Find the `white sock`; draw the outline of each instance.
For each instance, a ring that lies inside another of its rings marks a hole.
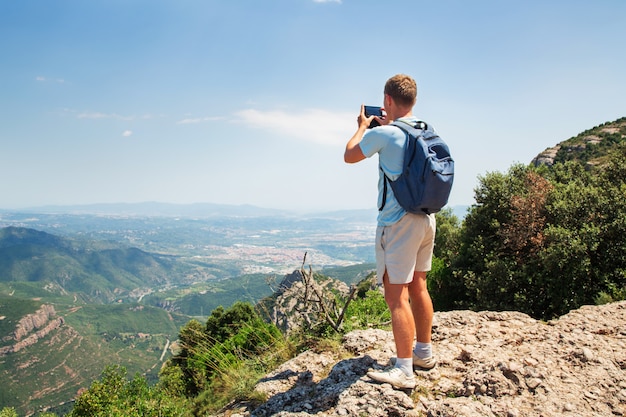
[[[413,374],[413,362],[412,358],[397,358],[396,361],[395,367],[400,369],[408,376],[414,375]]]
[[[416,343],[415,347],[413,351],[415,355],[421,359],[426,359],[432,356],[432,344],[430,343],[426,343],[416,342]]]

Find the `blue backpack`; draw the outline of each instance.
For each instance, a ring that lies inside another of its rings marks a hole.
[[[385,177],[382,203],[378,210],[383,210],[386,202],[387,182],[390,185],[396,199],[402,208],[411,213],[429,214],[438,212],[447,204],[454,177],[454,161],[451,157],[448,146],[435,132],[432,127],[421,121],[413,125],[403,122],[397,121],[390,124],[402,129],[407,136],[402,173],[396,180],[392,181],[383,173]]]

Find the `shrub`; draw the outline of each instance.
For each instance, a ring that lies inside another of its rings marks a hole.
[[[368,290],[363,298],[356,298],[349,304],[345,316],[343,331],[348,332],[357,329],[361,329],[373,327],[381,327],[389,324],[391,316],[383,295],[380,290]]]

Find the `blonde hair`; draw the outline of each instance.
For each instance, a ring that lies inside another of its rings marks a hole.
[[[417,98],[417,86],[415,80],[410,76],[403,74],[398,74],[388,79],[384,88],[384,94],[389,95],[397,104],[408,107],[412,107],[415,103]]]

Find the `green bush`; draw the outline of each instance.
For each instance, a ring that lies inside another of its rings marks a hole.
[[[1,410],[0,411],[0,417],[18,417],[17,413],[14,408],[10,407],[6,407]]]
[[[515,165],[506,174],[491,173],[480,179],[480,184],[476,191],[476,204],[471,207],[460,229],[458,254],[449,254],[453,259],[434,263],[431,286],[435,303],[446,308],[469,308],[477,310],[514,310],[523,312],[539,319],[551,319],[583,305],[611,299],[622,299],[626,290],[626,208],[626,145],[622,145],[607,156],[606,164],[599,168],[592,169],[575,161],[555,165],[551,168]],[[456,301],[446,304],[442,298]],[[450,260],[451,272],[445,269]]]
[[[348,306],[345,316],[343,331],[348,332],[357,329],[361,329],[384,326],[389,324],[391,316],[383,295],[381,291],[377,290],[368,290],[363,298],[354,299]]]
[[[100,380],[94,382],[87,391],[83,392],[77,399],[73,409],[68,416],[73,417],[176,417],[187,416],[185,400],[179,397],[172,397],[158,387],[149,387],[144,377],[137,375],[131,380],[126,379],[126,368],[114,366],[105,369]]]
[[[181,346],[180,352],[172,358],[161,373],[164,391],[175,393],[185,392],[186,396],[193,398],[193,411],[195,415],[202,415],[214,411],[234,399],[241,399],[250,395],[257,380],[269,370],[293,356],[295,349],[291,342],[282,335],[277,327],[263,321],[251,305],[244,302],[237,302],[227,309],[219,307],[214,310],[204,326],[194,319],[181,328],[179,338]]]

